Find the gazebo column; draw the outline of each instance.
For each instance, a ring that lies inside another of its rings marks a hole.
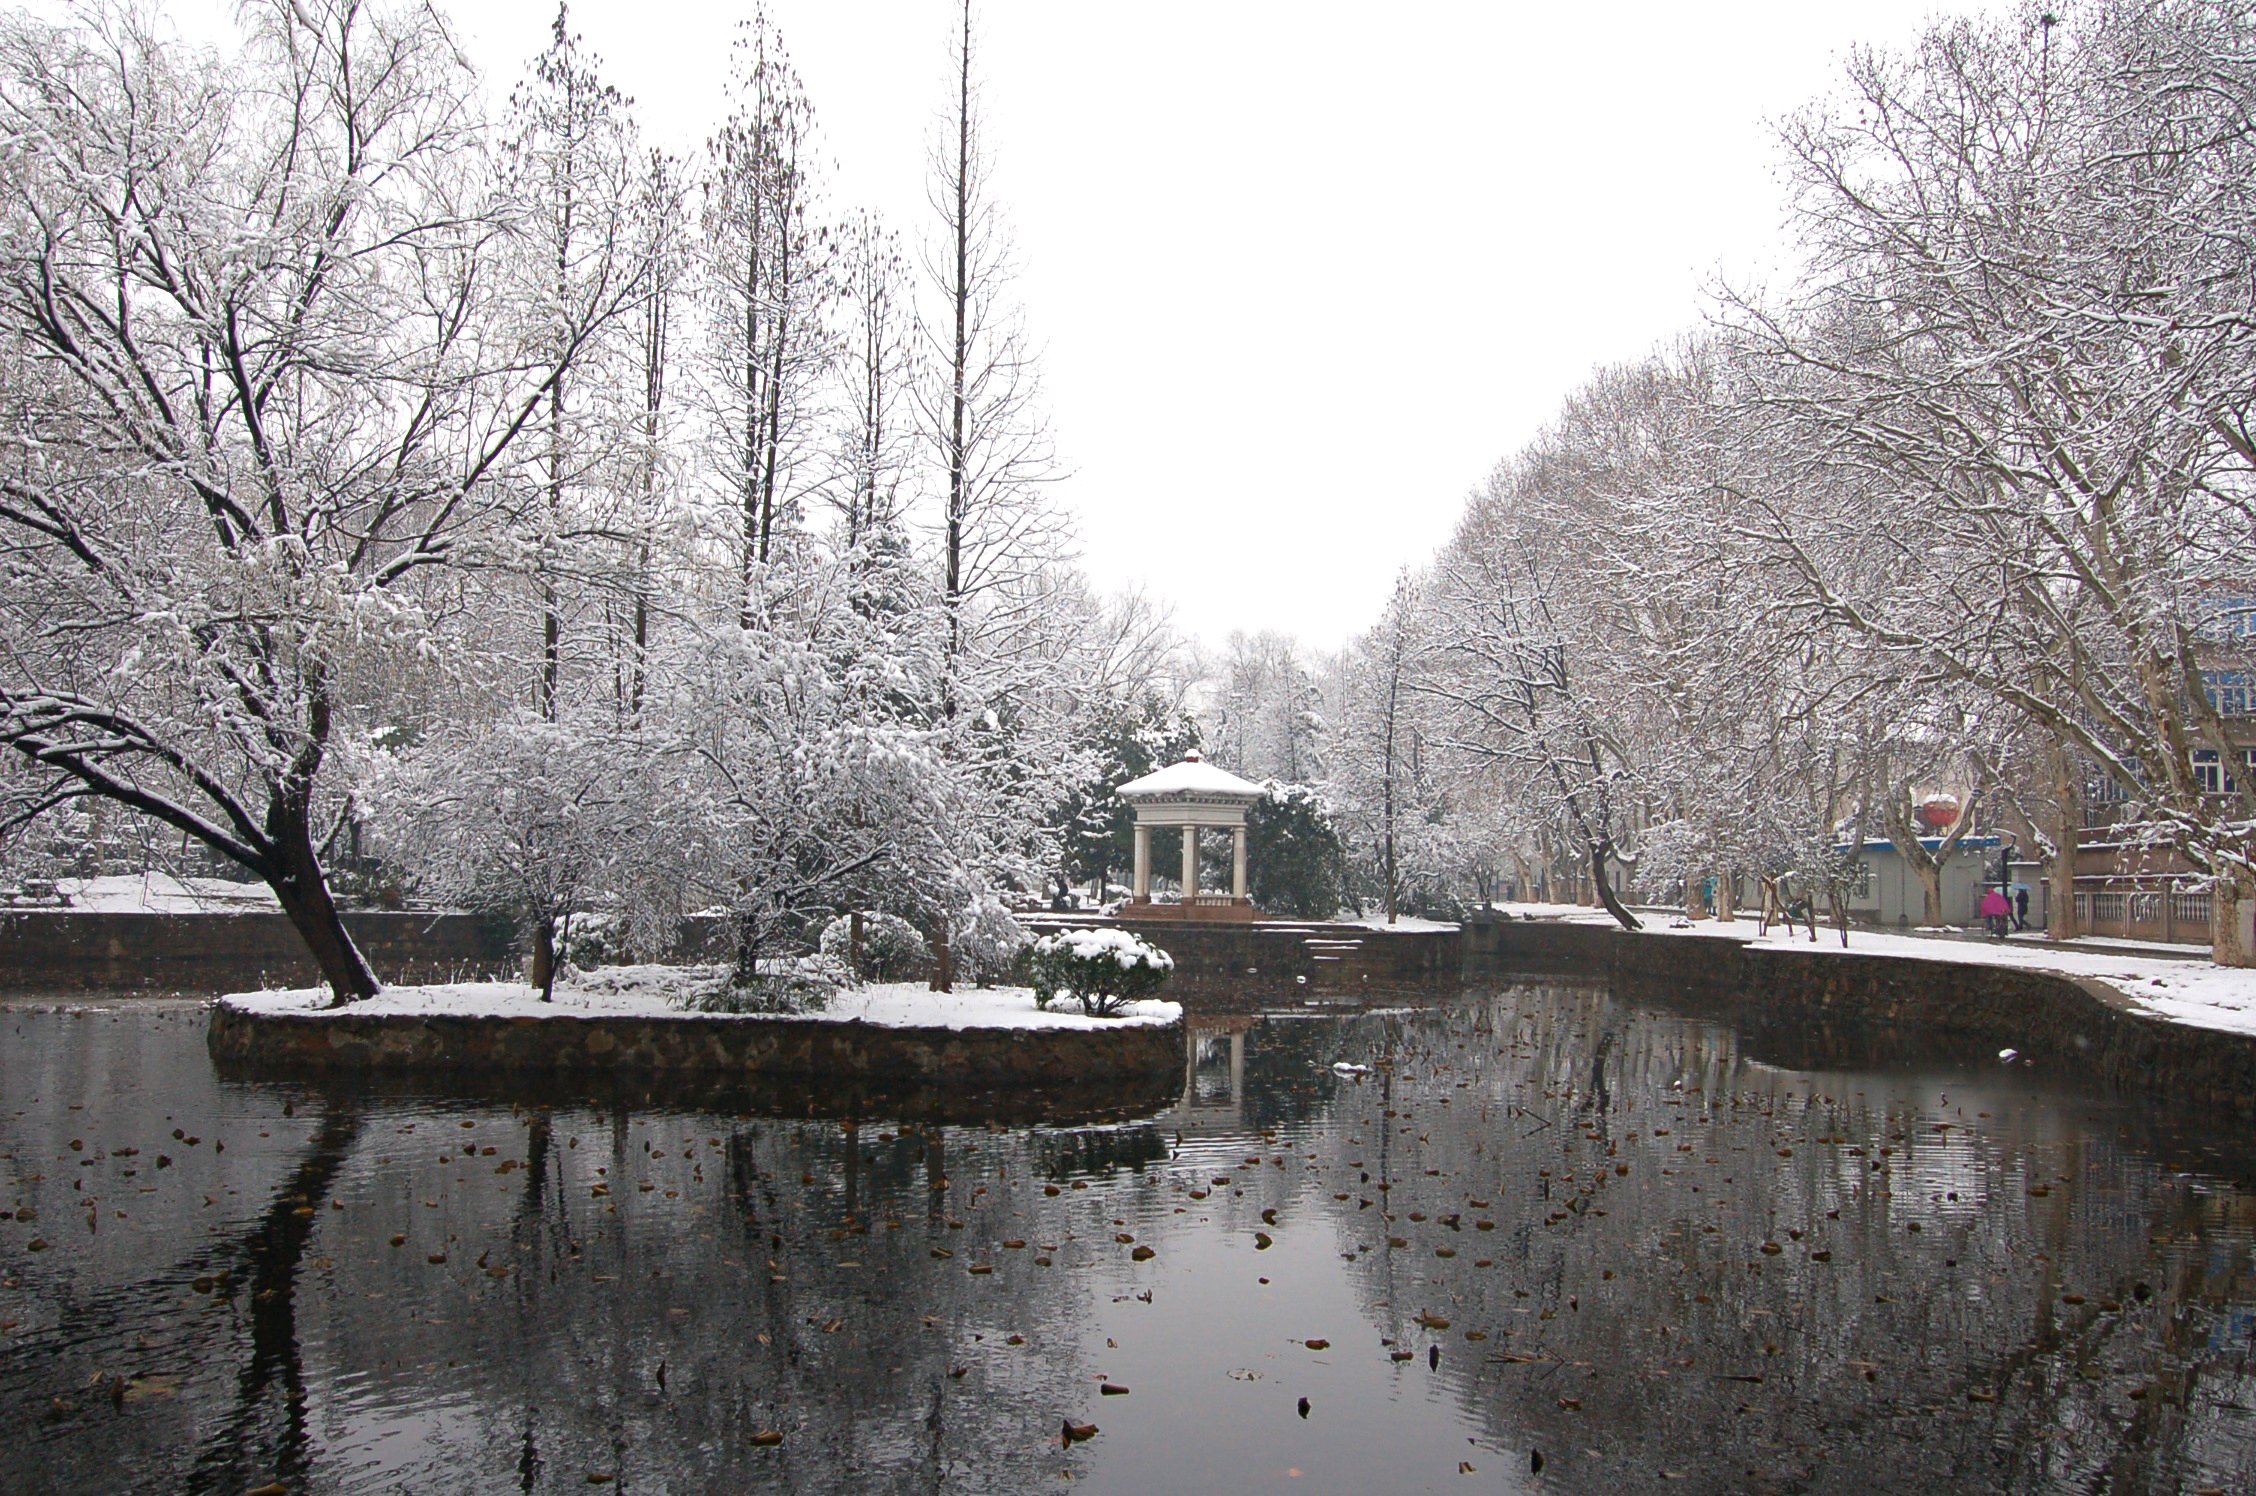
[[[1240,824],[1233,828],[1233,872],[1232,893],[1235,900],[1242,902],[1247,898],[1248,886],[1247,831],[1246,825]]]
[[[1185,824],[1182,828],[1182,855],[1181,902],[1186,908],[1195,902],[1197,892],[1198,828],[1195,824]]]
[[[1151,849],[1151,827],[1139,819],[1133,828],[1133,902],[1148,903],[1150,899]]]

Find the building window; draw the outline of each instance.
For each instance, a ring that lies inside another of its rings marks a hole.
[[[2193,775],[2202,792],[2213,795],[2234,793],[2238,783],[2233,775],[2221,772],[2219,756],[2215,750],[2197,749],[2191,754]],[[2256,768],[2256,747],[2239,750],[2235,758],[2245,773]]]
[[[1870,863],[1860,860],[1851,871],[1848,889],[1848,897],[1853,902],[1870,902],[1873,896],[1873,870]]]
[[[2201,631],[2211,638],[2244,640],[2256,637],[2256,597],[2239,594],[2220,594],[2203,600],[2200,610],[2206,614]]]
[[[2224,717],[2243,717],[2251,714],[2251,681],[2248,673],[2241,671],[2203,672],[2202,679],[2204,692],[2214,710]]]

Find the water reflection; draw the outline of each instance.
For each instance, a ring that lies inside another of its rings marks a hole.
[[[413,1094],[216,1077],[193,1008],[0,1012],[0,1406],[13,1490],[372,1491],[748,1490],[1502,1490],[2244,1490],[2256,1476],[2252,1150],[2234,1137],[2075,1095],[2040,1074],[1925,1054],[1903,1036],[1739,1034],[1582,985],[1522,985],[1416,1010],[1231,1019],[1195,1032],[1179,1097],[1126,1120],[1102,1106],[1053,1122],[860,1096]]]

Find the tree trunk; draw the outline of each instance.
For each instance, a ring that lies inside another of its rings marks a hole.
[[[757,916],[747,911],[736,915],[737,937],[734,964],[734,985],[741,989],[749,989],[756,985],[758,973],[757,966],[760,941]]]
[[[551,917],[544,913],[535,915],[529,922],[528,939],[529,949],[528,984],[539,990],[541,1002],[552,1002],[557,965],[555,924]]]
[[[2047,903],[2047,936],[2053,940],[2070,940],[2081,934],[2081,921],[2075,899],[2075,880],[2082,818],[2080,789],[2068,753],[2056,745],[2054,763],[2055,799],[2059,814],[2059,825],[2053,840]]]
[[[268,813],[268,830],[274,846],[275,869],[267,877],[282,910],[306,944],[332,994],[331,1007],[375,997],[379,984],[344,926],[314,850],[306,808],[279,796]]]
[[[2237,871],[2218,875],[2211,891],[2212,917],[2212,960],[2220,966],[2241,967],[2256,965],[2256,952],[2251,952],[2241,935],[2242,913],[2245,904],[2256,896],[2256,887],[2249,875]]]
[[[936,922],[934,935],[931,943],[933,964],[929,988],[935,992],[948,993],[953,991],[953,962],[947,920],[943,918]]]
[[[1923,912],[1922,925],[1931,928],[1943,925],[1942,865],[1939,861],[1929,866],[1913,865],[1922,886],[1923,900]]]
[[[1627,930],[1636,931],[1642,928],[1641,922],[1621,903],[1606,877],[1607,864],[1612,855],[1612,843],[1610,837],[1601,836],[1592,843],[1590,850],[1590,871],[1597,899],[1610,914]]]
[[[1726,868],[1717,873],[1717,893],[1715,905],[1715,918],[1726,925],[1736,921],[1735,881],[1737,876],[1735,870]]]

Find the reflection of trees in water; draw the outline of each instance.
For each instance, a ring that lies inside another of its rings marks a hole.
[[[2246,1375],[2256,1311],[2251,1152],[2229,1140],[2035,1092],[2022,1072],[1799,1074],[1776,1068],[1777,1046],[1564,984],[1436,1007],[1249,1028],[1237,1115],[1194,1104],[1140,1125],[1001,1130],[882,1120],[781,1118],[625,1097],[523,1110],[493,1100],[360,1098],[345,1106],[258,1087],[206,1095],[159,1056],[64,1125],[116,1148],[121,1109],[146,1133],[168,1112],[230,1115],[226,1160],[192,1149],[159,1179],[112,1157],[78,1170],[52,1116],[10,1120],[12,1152],[45,1163],[41,1229],[72,1225],[70,1172],[134,1214],[137,1233],[6,1263],[26,1324],[0,1345],[0,1414],[34,1488],[244,1489],[275,1477],[333,1488],[577,1489],[590,1471],[692,1490],[1030,1489],[1103,1453],[1057,1446],[1061,1420],[1096,1415],[1081,1344],[1095,1300],[1131,1294],[1169,1264],[1178,1234],[1328,1231],[1380,1330],[1416,1354],[1396,1375],[1433,1377],[1497,1443],[1543,1448],[1557,1480],[1673,1490],[1902,1486],[2244,1488],[2254,1472]],[[177,1393],[111,1405],[84,1385],[95,1369],[136,1377],[179,1369]],[[185,1280],[227,1267],[233,1293],[190,1295]],[[1122,1234],[1161,1252],[1140,1281]],[[1336,1059],[1374,1066],[1360,1081],[1330,1071]]]
[[[158,1176],[160,1194],[119,1200],[162,1229],[102,1240],[103,1280],[85,1281],[92,1254],[11,1254],[9,1300],[41,1307],[0,1344],[0,1426],[20,1435],[10,1488],[245,1490],[273,1479],[338,1489],[577,1489],[588,1471],[694,1489],[1024,1489],[1086,1465],[1087,1452],[1057,1446],[1063,1419],[1088,1417],[1093,1388],[1078,1363],[1087,1297],[1105,1277],[1118,1186],[1045,1196],[1044,1181],[1072,1163],[1124,1175],[1165,1154],[1150,1127],[1039,1134],[943,1126],[780,1120],[619,1104],[520,1110],[488,1101],[375,1097],[329,1112],[294,1088],[209,1094],[198,1028],[141,1070],[123,1066],[110,1093],[75,1060],[88,1110],[67,1126],[115,1142],[116,1118],[133,1110],[135,1135],[192,1115],[230,1114],[228,1172],[212,1167],[211,1141]],[[261,1202],[228,1228],[197,1202],[235,1187]],[[19,1133],[13,1154],[71,1161],[67,1137]],[[134,1390],[117,1408],[87,1383],[91,1370],[122,1372]],[[187,1282],[217,1275],[233,1289],[191,1296]],[[74,1200],[69,1176],[29,1187]],[[52,1202],[34,1225],[60,1238]],[[294,1093],[305,1118],[274,1115]],[[752,1443],[766,1429],[786,1435],[780,1447]],[[174,1377],[145,1398],[144,1376]]]
[[[583,1470],[724,1489],[833,1489],[844,1471],[863,1489],[922,1489],[947,1472],[1010,1489],[1072,1462],[1053,1446],[1066,1405],[1080,1394],[1069,1287],[1055,1269],[1033,1269],[1029,1249],[1000,1250],[1009,1214],[1038,1186],[1036,1162],[1018,1135],[615,1113],[559,1113],[526,1126],[518,1157],[547,1172],[480,1210],[476,1178],[414,1173],[410,1192],[448,1193],[454,1247],[423,1325],[364,1320],[345,1366],[387,1369],[401,1405],[442,1404],[451,1368],[476,1366],[476,1384],[517,1388],[515,1408],[463,1407],[458,1426],[437,1433],[431,1467],[499,1472],[497,1450],[514,1453],[509,1479],[579,1481]],[[775,1449],[752,1442],[765,1429],[787,1436]]]
[[[1045,1129],[1032,1134],[1031,1146],[1036,1168],[1042,1177],[1053,1181],[1079,1177],[1094,1180],[1125,1171],[1139,1171],[1164,1160],[1169,1152],[1157,1126],[1143,1126],[1095,1129]]]
[[[2242,1412],[2252,1294],[2247,1224],[2184,1211],[2154,1160],[2112,1140],[2106,1123],[2005,1077],[1798,1076],[1750,1059],[1730,1033],[1692,1020],[1634,1010],[1588,988],[1515,993],[1429,1015],[1390,1052],[1392,1086],[1343,1092],[1319,1144],[1342,1240],[1383,1334],[1441,1350],[1440,1373],[1501,1440],[1565,1455],[1603,1441],[1604,1459],[1580,1475],[1658,1484],[1662,1468],[1692,1475],[1695,1486],[1825,1488],[1965,1480],[2013,1489],[2099,1481],[2145,1490],[2256,1470],[2256,1434]],[[1386,1163],[1384,1213],[1356,1209],[1373,1192],[1350,1163],[1376,1157]],[[1449,1320],[1448,1331],[1420,1329],[1421,1312]]]
[[[10,1206],[36,1209],[36,1224],[9,1239],[0,1309],[19,1325],[0,1341],[0,1435],[10,1447],[8,1485],[25,1489],[116,1489],[125,1470],[171,1468],[166,1490],[235,1491],[304,1469],[310,1456],[298,1314],[309,1243],[362,1127],[357,1108],[315,1109],[313,1120],[273,1117],[254,1132],[237,1117],[239,1097],[213,1086],[202,1062],[202,1013],[156,1011],[126,1025],[103,1013],[16,1013],[0,1046],[0,1067],[16,1097],[44,1104],[15,1112],[0,1148],[13,1173]],[[135,1083],[149,1073],[182,1076],[178,1090],[153,1092]],[[57,1240],[39,1255],[12,1250],[40,1235]],[[172,1130],[176,1110],[199,1135]]]
[[[233,1492],[275,1479],[295,1484],[307,1470],[310,1452],[306,1420],[307,1388],[297,1321],[297,1292],[305,1258],[331,1186],[359,1139],[362,1121],[356,1108],[344,1108],[323,1117],[302,1161],[277,1192],[254,1231],[238,1248],[249,1269],[243,1289],[248,1295],[249,1341],[247,1357],[237,1375],[232,1407],[204,1432],[182,1490],[193,1493]]]

